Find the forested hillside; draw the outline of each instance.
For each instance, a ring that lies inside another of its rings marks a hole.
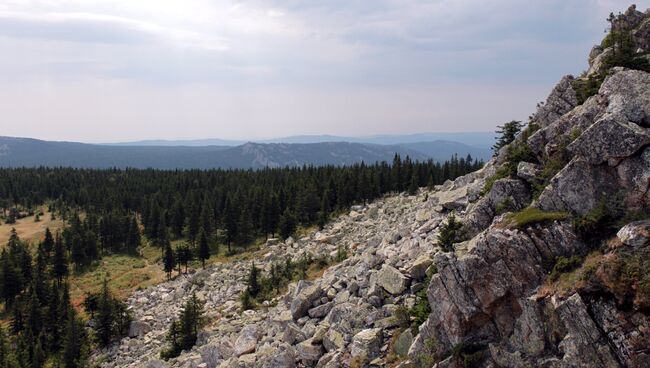
[[[86,272],[106,254],[127,254],[137,257],[141,246],[146,243],[159,247],[163,255],[160,266],[171,276],[171,271],[197,258],[204,262],[223,244],[221,251],[231,254],[240,251],[260,237],[277,236],[288,237],[300,226],[323,225],[331,216],[355,203],[364,203],[390,192],[415,191],[422,186],[432,186],[480,168],[484,164],[471,158],[453,158],[443,163],[413,161],[395,156],[393,163],[361,164],[348,167],[334,166],[255,170],[164,171],[154,170],[97,170],[64,168],[0,169],[0,226],[7,227],[29,214],[39,221],[39,207],[47,205],[48,213],[65,220],[65,228],[55,233],[47,231],[44,239],[34,244],[22,241],[14,231],[0,258],[0,292],[10,329],[0,330],[0,367],[41,368],[48,362],[68,368],[85,367],[91,346],[105,346],[127,332],[131,318],[123,303],[113,296],[107,279],[100,292],[86,295],[83,307],[90,329],[84,328],[84,320],[71,304],[68,278]],[[10,352],[8,346],[17,346]]]

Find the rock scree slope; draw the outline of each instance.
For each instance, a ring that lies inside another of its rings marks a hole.
[[[650,205],[650,73],[617,67],[609,69],[598,91],[579,104],[576,88],[581,78],[563,77],[517,139],[498,153],[483,169],[415,195],[394,195],[353,209],[326,225],[324,229],[299,239],[267,244],[255,265],[267,272],[273,262],[306,255],[334,257],[341,246],[348,250],[348,258],[328,268],[318,279],[290,284],[287,292],[255,310],[241,311],[239,299],[251,261],[220,264],[135,293],[127,301],[135,316],[129,337],[94,355],[102,367],[172,367],[203,368],[230,367],[650,367],[650,222],[646,215]],[[210,324],[201,332],[196,347],[167,362],[159,359],[167,328],[182,304],[193,293],[205,301]],[[640,56],[649,50],[650,13],[631,8],[616,19],[633,33]],[[452,212],[463,225],[462,239],[451,247],[439,245],[438,236]],[[424,294],[429,307],[420,326],[408,315]],[[600,54],[610,52],[600,47],[590,55],[592,70]]]

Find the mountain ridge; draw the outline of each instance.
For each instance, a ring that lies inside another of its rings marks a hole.
[[[127,168],[189,169],[234,168],[238,169],[311,165],[348,165],[362,162],[371,163],[391,160],[396,153],[417,160],[433,159],[437,161],[447,160],[454,154],[464,157],[469,154],[476,158],[485,159],[491,157],[491,150],[476,148],[453,142],[444,141],[397,145],[385,145],[348,142],[296,143],[258,143],[250,142],[237,146],[121,146],[101,145],[71,142],[61,142],[45,141],[29,138],[0,137],[0,167],[67,166],[85,168]]]

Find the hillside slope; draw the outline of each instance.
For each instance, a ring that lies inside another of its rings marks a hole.
[[[290,284],[288,292],[265,302],[256,310],[241,311],[239,299],[251,263],[243,261],[216,266],[134,294],[128,301],[136,317],[130,336],[114,346],[95,355],[104,367],[384,367],[650,367],[650,141],[650,73],[618,67],[605,69],[602,84],[592,93],[583,96],[580,88],[586,80],[565,76],[534,115],[527,129],[481,170],[414,196],[398,195],[357,207],[319,231],[297,240],[269,244],[254,262],[268,274],[274,261],[299,260],[308,255],[334,258],[340,248],[348,249],[348,257],[312,280]],[[159,360],[165,331],[181,304],[193,292],[205,300],[210,322],[194,348],[167,362]],[[632,8],[616,19],[617,30],[633,33],[642,58],[650,40],[650,12],[641,13]],[[463,231],[450,231],[451,213],[462,223]]]

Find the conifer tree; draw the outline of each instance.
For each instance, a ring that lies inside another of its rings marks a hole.
[[[13,368],[17,366],[14,355],[12,351],[9,346],[8,338],[4,328],[0,326],[0,368]]]
[[[287,207],[281,217],[279,223],[279,233],[282,238],[285,239],[291,236],[295,232],[296,228],[296,221],[295,217],[291,211]]]
[[[201,261],[203,270],[205,268],[205,261],[210,258],[210,248],[208,238],[206,232],[203,228],[199,231],[198,244],[198,257]]]
[[[497,126],[497,130],[496,132],[499,136],[496,138],[497,142],[492,146],[495,156],[501,148],[513,142],[517,135],[521,130],[523,126],[522,122],[513,120],[508,122],[501,126]]]
[[[87,364],[89,355],[89,350],[88,343],[83,321],[78,317],[71,306],[68,306],[67,321],[63,343],[62,359],[64,368],[84,368],[88,366]]]
[[[135,254],[137,249],[140,245],[141,241],[140,230],[137,221],[135,217],[130,217],[129,225],[125,244],[127,253],[131,254]]]
[[[114,321],[113,308],[113,303],[106,278],[104,279],[102,288],[97,301],[97,315],[95,321],[95,326],[94,328],[96,337],[100,345],[107,346],[110,342],[113,336],[114,329],[113,326]]]
[[[258,295],[260,291],[259,278],[259,269],[256,267],[253,261],[251,267],[247,281],[247,290],[250,295],[254,298]]]
[[[59,283],[67,276],[69,271],[68,266],[68,262],[64,244],[61,237],[58,235],[54,244],[54,252],[52,262],[52,269],[53,275]]]
[[[167,274],[168,281],[170,278],[171,280],[171,276],[173,269],[174,271],[175,263],[175,257],[174,252],[169,242],[167,242],[165,246],[164,254],[163,259],[164,266],[164,270]]]
[[[53,251],[54,245],[54,238],[49,228],[50,227],[47,227],[45,233],[44,239],[42,243],[43,245],[44,250],[48,255]]]

